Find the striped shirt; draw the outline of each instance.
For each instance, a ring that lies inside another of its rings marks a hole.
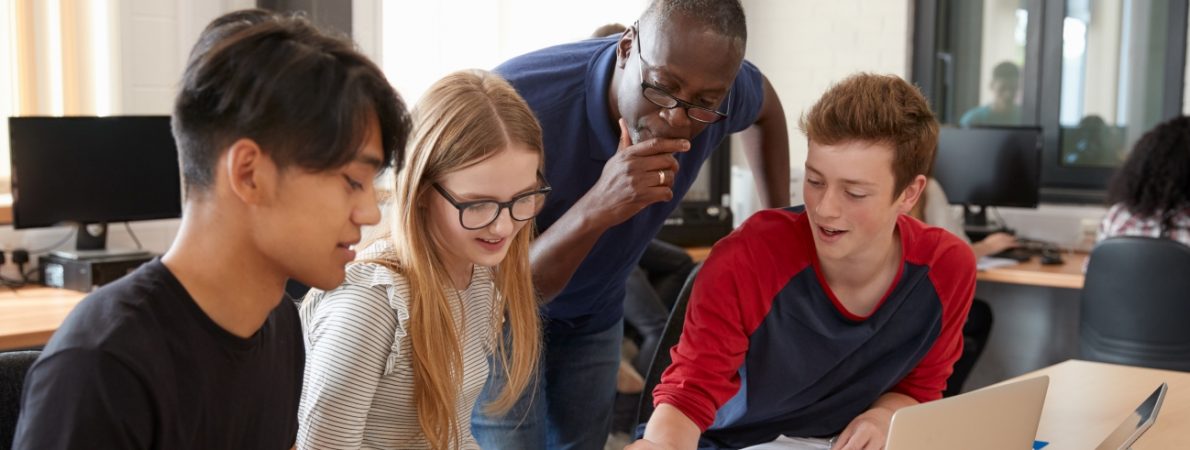
[[[306,335],[307,359],[299,413],[298,449],[355,449],[362,448],[395,449],[430,448],[419,426],[414,398],[412,344],[407,335],[410,326],[408,282],[403,276],[377,264],[357,263],[349,266],[344,284],[330,292],[312,291],[301,305],[300,312]],[[489,268],[475,265],[470,285],[464,292],[445,287],[448,301],[461,301],[462,308],[455,307],[455,328],[461,335],[463,373],[456,410],[462,449],[479,449],[470,430],[470,414],[488,376],[488,357],[493,347],[497,324],[495,288]],[[375,245],[367,250],[374,255],[378,249]]]
[[[1190,246],[1190,207],[1183,209],[1171,219],[1169,229],[1162,229],[1160,218],[1137,216],[1133,215],[1123,203],[1117,203],[1110,208],[1101,223],[1097,235],[1097,242],[1112,237],[1118,236],[1165,237]]]

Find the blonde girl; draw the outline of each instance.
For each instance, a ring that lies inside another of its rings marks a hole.
[[[506,412],[535,377],[541,342],[540,320],[530,274],[529,248],[533,230],[531,219],[540,211],[549,188],[540,175],[543,155],[541,129],[531,110],[506,81],[487,71],[464,71],[449,75],[430,88],[413,110],[414,135],[388,205],[379,238],[360,244],[364,250],[348,268],[346,282],[334,291],[309,293],[300,309],[307,340],[307,361],[299,417],[298,448],[478,448],[471,434],[470,415],[489,373],[488,357],[493,357],[508,380],[498,398],[486,407],[492,412]]]

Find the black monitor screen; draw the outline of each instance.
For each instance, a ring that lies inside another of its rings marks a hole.
[[[173,218],[181,215],[181,192],[177,150],[171,131],[169,116],[129,116],[121,117],[9,117],[14,207],[14,227],[19,228],[44,227],[67,223],[92,223]]]
[[[998,127],[994,128],[944,128],[940,130],[939,141],[933,174],[945,192],[950,203],[987,206],[1026,207],[1036,207],[1039,200],[1041,149],[1041,129],[1036,127]]]

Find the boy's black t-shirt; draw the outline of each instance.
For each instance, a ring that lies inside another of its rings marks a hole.
[[[206,315],[159,259],[155,259],[123,278],[92,293],[73,310],[32,367],[24,386],[21,414],[13,448],[17,449],[289,449],[295,441],[305,355],[300,320],[294,303],[285,296],[255,335],[244,340],[221,328]]]

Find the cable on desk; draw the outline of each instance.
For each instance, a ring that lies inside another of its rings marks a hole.
[[[135,242],[137,250],[143,250],[142,244],[137,237],[130,226],[129,222],[125,221],[123,224],[133,241]]]

